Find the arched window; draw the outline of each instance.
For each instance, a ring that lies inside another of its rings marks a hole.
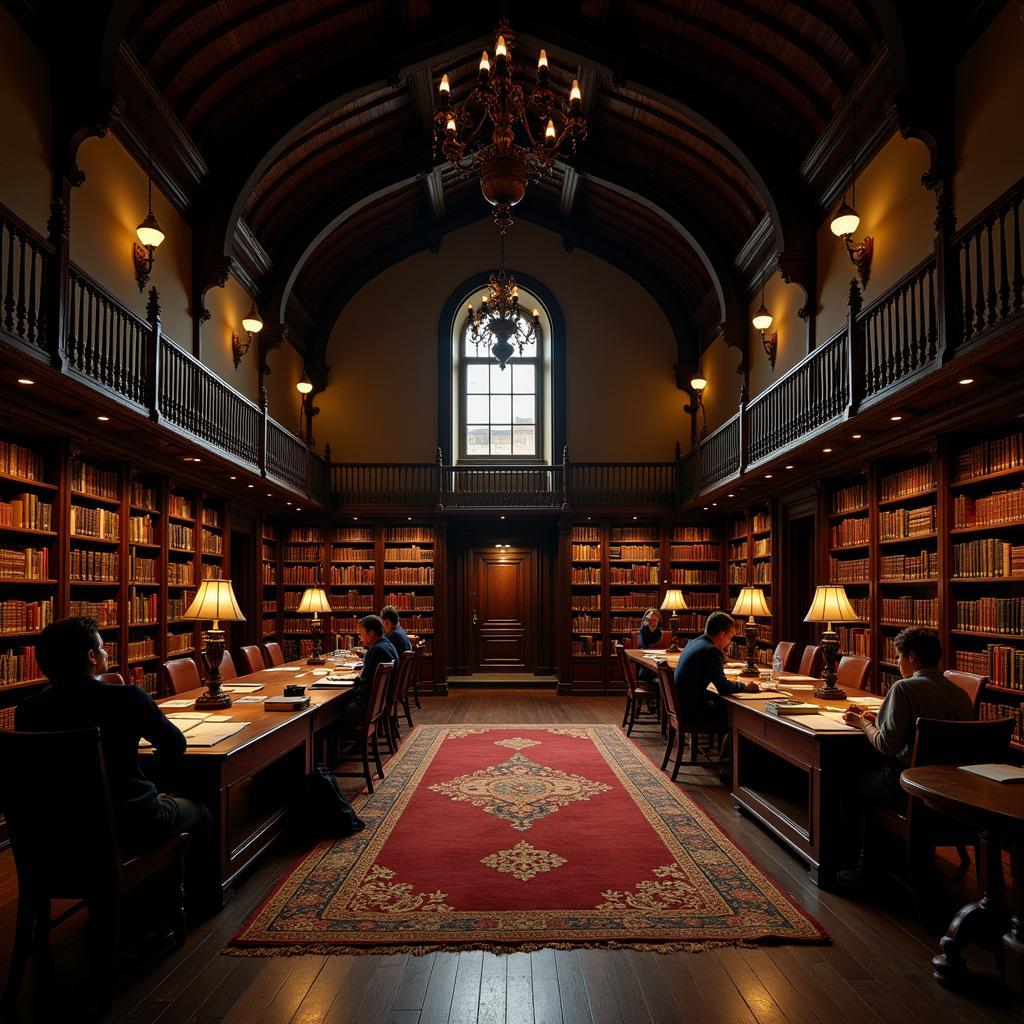
[[[486,274],[467,282],[449,299],[441,325],[447,364],[442,371],[440,445],[446,461],[466,463],[549,463],[560,458],[564,439],[564,405],[560,353],[563,347],[561,314],[544,288],[517,275],[520,305],[519,336],[510,339],[513,349],[503,369],[492,350],[499,339],[492,332],[471,330],[467,308],[470,303],[477,306],[486,289]],[[537,327],[531,332],[533,310],[537,310]]]

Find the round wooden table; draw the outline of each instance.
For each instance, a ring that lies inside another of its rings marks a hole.
[[[1024,844],[1024,784],[996,782],[949,764],[906,769],[901,776],[901,787],[911,796],[920,800],[930,808],[979,827],[981,840],[980,862],[982,898],[959,909],[940,943],[942,952],[932,959],[935,979],[944,984],[954,984],[967,968],[961,950],[971,942],[981,942],[993,948],[1000,968],[1009,985],[1019,993],[1024,993],[1024,875],[1022,860]],[[1003,848],[1011,850],[1014,898],[1012,912],[1004,903],[1005,888],[1002,859]]]

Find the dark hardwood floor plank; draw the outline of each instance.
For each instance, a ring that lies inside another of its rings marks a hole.
[[[786,1024],[787,1018],[761,980],[751,968],[739,949],[723,949],[714,950],[714,955],[740,993],[754,1017],[761,1024]]]
[[[554,956],[563,1024],[592,1024],[594,1018],[592,1013],[578,950],[555,950]]]
[[[436,954],[424,998],[420,1019],[422,1024],[447,1024],[452,1004],[459,957],[458,953],[442,952]]]
[[[289,1020],[289,1024],[321,1024],[335,999],[351,968],[350,957],[328,957],[302,997]]]
[[[698,967],[701,961],[699,956],[685,953],[675,953],[666,955],[654,955],[653,963],[672,992],[680,1012],[680,1020],[690,1024],[716,1024],[718,1016],[707,1004],[693,977],[693,970]]]
[[[256,976],[234,1004],[224,1016],[224,1024],[249,1024],[257,1019],[262,1011],[276,996],[296,966],[295,958],[281,958],[265,959],[261,958],[251,961],[258,967]]]
[[[453,995],[448,1019],[451,1024],[473,1024],[477,1021],[480,998],[483,957],[483,950],[460,952],[456,973]]]
[[[402,956],[383,954],[363,954],[345,957],[349,962],[349,968],[323,1020],[323,1024],[351,1024],[368,1020],[379,1020],[386,1015],[392,997],[400,983],[405,964]],[[363,1000],[372,993],[376,993],[384,1003],[374,1015],[364,1015],[362,1007]],[[386,988],[390,979],[392,992],[376,992],[381,987]]]
[[[507,955],[484,952],[481,968],[481,979],[478,1008],[478,1024],[506,1024]]]
[[[259,1013],[257,1020],[258,1024],[288,1024],[292,1019],[322,970],[328,964],[328,958],[316,956],[290,958],[295,963],[274,996]]]
[[[756,1019],[715,952],[713,950],[697,954],[691,970],[695,984],[705,1003],[716,1012],[717,1019],[725,1024],[752,1024]]]
[[[626,957],[635,976],[650,1018],[656,1024],[672,1024],[688,1018],[679,1004],[671,987],[666,980],[657,961],[663,958],[660,954],[652,952],[628,951]]]
[[[510,953],[507,959],[506,1010],[506,1019],[521,1024],[532,1024],[534,1017],[532,982],[532,967],[530,953]]]
[[[427,987],[437,953],[429,953],[422,956],[410,956],[406,964],[401,982],[391,1007],[397,1011],[414,1010],[418,1013],[422,1007]]]
[[[611,981],[606,970],[608,951],[582,948],[579,952],[580,965],[586,985],[590,1007],[595,1024],[622,1024],[623,1019],[620,1014]]]
[[[360,1022],[386,1020],[393,1006],[395,998],[404,978],[408,960],[412,958],[409,954],[395,954],[382,957],[380,965],[375,970],[364,995],[354,1013],[342,1019]]]
[[[530,954],[532,978],[533,1006],[535,1024],[562,1024],[563,1018],[559,994],[557,973],[553,949],[543,949]]]

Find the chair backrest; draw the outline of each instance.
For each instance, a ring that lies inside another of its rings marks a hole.
[[[859,689],[863,689],[871,668],[872,660],[864,656],[846,655],[840,659],[837,669],[837,685]]]
[[[781,667],[783,671],[795,671],[794,663],[796,656],[796,644],[793,642],[779,642],[773,653],[773,663],[776,658],[781,659]]]
[[[676,705],[676,696],[674,670],[664,661],[658,663],[657,669],[658,673],[659,690],[663,708],[667,717],[671,718],[675,717],[678,722],[678,715]]]
[[[271,666],[277,666],[283,664],[285,660],[282,648],[278,642],[268,642],[263,645],[266,656],[267,663]]]
[[[977,718],[984,690],[990,681],[988,675],[981,675],[955,670],[944,671],[944,677],[962,689],[971,699],[974,717]]]
[[[223,653],[220,665],[220,675],[222,679],[233,679],[237,678],[237,672],[231,654],[226,649]]]
[[[4,810],[19,881],[24,891],[56,898],[78,898],[116,884],[122,864],[115,821],[104,765],[99,729],[95,728],[57,732],[0,732],[0,805]],[[61,799],[58,814],[54,804],[54,794],[69,793],[68,782],[73,779],[73,799]]]
[[[810,676],[818,676],[822,670],[823,666],[823,656],[820,646],[808,645],[805,647],[799,663],[799,674]]]
[[[1005,762],[1009,760],[1014,723],[1014,719],[1008,717],[982,721],[966,721],[918,718],[912,757],[913,767],[941,764],[949,765]]]
[[[395,662],[378,663],[371,684],[366,718],[364,724],[368,731],[373,729],[381,718],[385,711],[392,672],[395,667]]]
[[[634,663],[628,656],[625,651],[625,646],[616,641],[614,648],[615,653],[618,658],[624,681],[628,694],[632,696],[637,686],[637,677]]]
[[[249,645],[240,648],[240,664],[244,674],[251,674],[263,670],[266,666],[262,653],[257,645]]]
[[[192,658],[182,658],[169,661],[164,663],[161,670],[165,683],[165,689],[176,694],[200,688],[202,684],[198,669],[195,662]]]
[[[397,671],[392,673],[392,679],[391,692],[388,698],[388,708],[393,708],[406,699],[411,682],[418,665],[418,656],[415,650],[403,651],[400,656]]]
[[[123,677],[120,673],[112,672],[104,673],[97,677],[101,683],[116,685],[125,685],[125,681]]]

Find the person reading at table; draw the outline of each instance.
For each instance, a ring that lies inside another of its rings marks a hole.
[[[56,621],[43,630],[36,643],[36,657],[51,686],[40,694],[24,699],[15,710],[15,729],[27,731],[59,731],[95,727],[99,729],[104,762],[122,843],[131,850],[155,846],[185,831],[198,840],[210,830],[212,816],[206,807],[183,797],[164,795],[143,773],[138,752],[140,737],[152,743],[163,772],[179,764],[187,746],[184,735],[163,713],[151,696],[138,687],[103,683],[97,677],[107,670],[107,653],[95,619],[75,616]],[[74,766],[68,765],[68,777],[73,786]]]
[[[637,645],[639,649],[654,649],[662,646],[663,632],[660,625],[661,621],[661,614],[659,609],[651,607],[644,614],[637,638]],[[656,680],[656,673],[652,669],[642,666],[637,669],[637,676],[640,681],[649,682]]]
[[[677,706],[682,717],[697,718],[707,721],[721,733],[728,731],[728,713],[724,703],[706,689],[710,682],[719,695],[726,695],[741,692],[758,692],[759,688],[756,682],[728,678],[725,673],[725,653],[737,629],[735,620],[727,612],[715,611],[708,616],[703,634],[688,644],[679,656],[674,675],[677,697]]]
[[[875,751],[871,769],[856,778],[846,801],[848,828],[855,819],[859,825],[858,866],[854,871],[840,872],[840,881],[850,884],[859,883],[863,864],[865,824],[863,809],[864,803],[881,803],[902,811],[906,806],[906,796],[900,785],[901,771],[910,766],[918,718],[953,720],[971,720],[974,716],[972,702],[965,692],[942,675],[942,647],[936,633],[922,627],[914,626],[902,630],[892,641],[898,655],[897,666],[902,677],[891,686],[877,712],[852,706],[844,713],[843,722],[863,731]]]
[[[380,617],[383,623],[384,635],[393,645],[399,657],[406,651],[412,650],[412,643],[408,635],[400,623],[400,614],[396,606],[388,605],[381,609]]]
[[[339,716],[342,723],[348,725],[354,725],[363,720],[370,698],[371,687],[376,669],[379,664],[391,662],[397,666],[399,659],[395,646],[384,634],[384,625],[380,616],[371,614],[361,618],[357,624],[357,628],[360,644],[364,649],[363,664],[359,677],[339,708]]]

